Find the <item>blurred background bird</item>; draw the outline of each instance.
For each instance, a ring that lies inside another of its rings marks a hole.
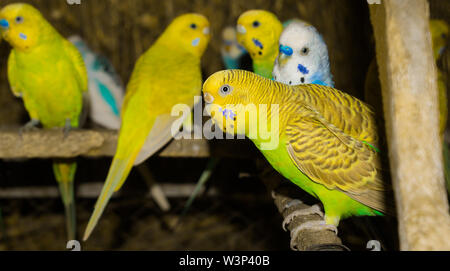
[[[236,31],[234,27],[227,27],[223,29],[222,34],[221,54],[225,69],[237,69],[241,67],[243,63],[242,64],[242,59],[247,53],[244,47],[241,46],[237,41],[237,35]]]
[[[324,221],[316,223],[310,222],[300,226],[291,233],[291,240],[295,240],[298,232],[303,229],[312,229],[323,228],[336,231],[340,220],[352,216],[373,216],[385,213],[394,213],[391,188],[382,175],[377,145],[378,137],[373,112],[364,103],[353,97],[333,88],[317,85],[306,85],[290,86],[263,78],[253,73],[240,70],[218,72],[209,77],[203,87],[205,101],[209,104],[212,118],[223,130],[229,133],[251,135],[250,125],[239,125],[239,121],[255,123],[259,126],[263,122],[275,132],[261,130],[250,138],[274,168],[285,177],[322,202],[325,212]],[[323,215],[316,205],[307,210],[296,212],[285,220],[284,224],[289,224],[296,215],[304,215],[308,212]],[[251,119],[245,105],[255,105],[259,113],[255,113],[256,119]],[[269,105],[267,111],[272,113],[262,117],[260,105]],[[274,136],[278,138],[277,144],[268,145]],[[278,106],[279,111],[275,112],[274,104]]]
[[[21,131],[26,131],[40,124],[45,128],[63,128],[66,137],[71,129],[79,126],[79,119],[82,108],[83,92],[87,90],[87,74],[82,57],[75,47],[61,36],[45,19],[37,9],[27,4],[11,4],[3,8],[0,12],[0,28],[3,37],[12,47],[8,62],[8,78],[13,94],[22,98],[31,120]],[[60,191],[65,208],[66,215],[68,239],[75,239],[76,233],[76,221],[73,183],[77,164],[72,160],[55,160],[53,167],[55,177],[58,182]]]
[[[270,12],[263,10],[251,10],[244,13],[238,18],[237,25],[237,40],[249,53],[253,61],[253,71],[258,74],[266,78],[272,78],[272,73],[275,60],[278,54],[278,43],[283,27],[277,16]]]
[[[290,23],[281,34],[279,44],[279,54],[275,62],[273,73],[273,79],[279,82],[290,85],[309,84],[319,84],[334,87],[334,83],[331,74],[327,46],[317,29],[311,25],[299,20],[289,22]]]
[[[171,140],[182,124],[179,117],[171,116],[173,106],[180,104],[188,105],[191,109],[195,105],[194,97],[200,94],[202,81],[200,60],[210,40],[210,32],[209,23],[205,16],[197,14],[185,14],[174,19],[149,50],[138,59],[128,85],[122,113],[122,123],[119,135],[117,150],[104,185],[86,229],[83,239],[87,240],[102,214],[107,203],[114,192],[120,189],[130,172],[132,167],[144,161]],[[190,113],[182,118],[189,117]]]
[[[124,99],[125,89],[121,80],[114,67],[107,58],[91,50],[89,46],[78,36],[73,36],[68,39],[77,47],[83,57],[89,77],[87,106],[89,118],[97,125],[112,130],[119,130],[121,121],[120,116],[122,103]],[[148,186],[152,197],[163,212],[170,210],[170,204],[166,196],[160,186],[153,177],[150,170],[147,165],[144,163],[138,166],[138,171]]]
[[[103,127],[113,130],[118,130],[120,127],[120,112],[124,97],[124,87],[119,76],[116,72],[113,66],[106,57],[104,57],[92,51],[86,43],[78,36],[73,36],[68,39],[77,47],[83,58],[88,74],[89,116],[93,122]]]

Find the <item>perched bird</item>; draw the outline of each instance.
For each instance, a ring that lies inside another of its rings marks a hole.
[[[267,78],[272,78],[272,73],[275,60],[278,54],[278,44],[279,38],[283,29],[283,25],[273,13],[263,10],[251,10],[244,13],[238,18],[237,25],[237,40],[249,53],[253,61],[253,69],[255,73]]]
[[[294,241],[299,231],[306,228],[324,228],[337,231],[336,227],[341,219],[352,216],[374,216],[392,212],[391,201],[392,192],[390,186],[383,180],[377,145],[378,136],[373,114],[370,108],[359,100],[334,88],[318,85],[303,85],[291,86],[263,78],[250,72],[239,70],[229,70],[215,73],[207,79],[203,86],[204,100],[208,105],[213,121],[226,132],[236,134],[244,134],[250,138],[274,168],[286,178],[322,202],[325,210],[324,222],[308,222],[291,233]],[[316,213],[323,215],[317,207],[313,206],[310,210],[295,213],[291,218],[301,214]],[[269,128],[261,129],[262,124]]]
[[[62,127],[66,135],[70,129],[79,125],[79,116],[82,109],[82,100],[83,92],[87,90],[87,74],[83,60],[80,54],[74,46],[60,35],[45,19],[37,9],[27,4],[12,4],[4,7],[0,12],[0,28],[2,36],[12,47],[8,62],[8,78],[13,94],[23,99],[25,107],[30,115],[31,121],[24,126],[25,131],[40,124],[45,128]],[[70,160],[55,160],[53,167],[54,173],[58,182],[63,202],[65,206],[68,235],[68,239],[75,239],[76,228],[73,184],[76,167],[76,163]]]
[[[237,69],[241,67],[241,63],[243,56],[247,54],[247,52],[237,41],[236,36],[236,32],[235,28],[231,27],[226,27],[222,32],[222,37],[221,54],[224,65],[226,69]]]
[[[315,27],[302,21],[297,20],[292,22],[285,28],[280,37],[279,46],[279,54],[276,59],[273,71],[273,80],[289,85],[310,84],[319,84],[334,87],[334,83],[331,74],[327,47],[322,37]]]
[[[88,114],[91,120],[96,124],[102,127],[112,130],[119,130],[121,122],[120,116],[122,103],[124,99],[125,89],[119,76],[112,65],[107,58],[91,50],[87,44],[78,36],[73,36],[68,39],[75,45],[82,55],[87,69],[89,81],[88,86],[88,102],[89,106]],[[163,212],[170,210],[170,204],[167,198],[159,184],[153,178],[150,170],[147,165],[144,163],[138,166],[138,171],[149,187],[152,197]]]
[[[113,192],[119,190],[125,181],[132,167],[142,162],[152,155],[172,139],[174,127],[179,129],[182,125],[178,118],[171,115],[172,107],[178,104],[188,105],[192,108],[195,102],[194,96],[200,94],[202,81],[200,64],[200,60],[210,40],[209,23],[204,16],[197,14],[186,14],[176,18],[167,28],[150,49],[139,58],[136,64],[127,87],[127,91],[122,109],[122,123],[119,134],[117,150],[104,185],[86,229],[83,240],[86,240],[92,232]]]
[[[89,115],[93,122],[103,127],[113,130],[118,130],[120,127],[120,112],[124,97],[125,90],[120,78],[116,72],[113,66],[108,60],[108,59],[93,52],[83,40],[78,36],[72,36],[68,40],[73,43],[82,55],[88,73]]]

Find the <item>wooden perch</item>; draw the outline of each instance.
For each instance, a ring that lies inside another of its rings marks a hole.
[[[300,210],[312,207],[301,202],[297,199],[292,197],[292,193],[291,192],[292,186],[283,186],[281,177],[278,173],[271,169],[266,169],[259,175],[268,189],[271,192],[276,206],[281,215],[285,218],[294,212]],[[335,232],[324,229],[319,231],[313,230],[303,230],[299,232],[295,240],[291,240],[291,247],[295,247],[296,250],[301,251],[348,251],[349,249],[343,245],[341,239],[337,236]],[[300,225],[306,222],[324,219],[317,214],[298,216],[291,221],[286,228],[291,232]],[[299,204],[290,204],[295,201]]]
[[[442,143],[439,137],[437,73],[432,54],[431,36],[429,30],[429,8],[427,0],[382,0],[380,5],[370,5],[370,12],[375,35],[377,58],[381,83],[392,176],[395,193],[399,223],[400,245],[402,250],[450,250],[450,221],[448,201],[445,189],[442,150]]]
[[[79,156],[95,157],[106,156],[113,156],[116,150],[117,136],[117,132],[104,130],[72,130],[65,139],[61,129],[47,130],[38,130],[24,133],[20,137],[18,129],[4,129],[0,131],[0,159],[42,158],[69,158]],[[181,140],[173,140],[158,154],[163,157],[185,157],[206,158],[211,156],[228,157],[250,157],[254,154],[249,147],[250,146],[247,140],[227,140],[209,141],[202,139],[185,139]]]

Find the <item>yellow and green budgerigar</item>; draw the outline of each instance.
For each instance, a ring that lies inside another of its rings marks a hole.
[[[249,53],[253,61],[253,71],[257,74],[269,79],[271,78],[275,60],[278,56],[279,46],[278,47],[279,38],[283,30],[283,25],[279,20],[276,15],[268,11],[262,10],[250,10],[245,12],[238,18],[237,25],[237,40]]]
[[[129,81],[121,115],[122,123],[119,134],[117,150],[113,159],[108,175],[85,232],[84,241],[88,238],[98,221],[113,192],[119,190],[125,181],[133,166],[141,163],[171,140],[173,136],[171,130],[178,118],[171,115],[172,108],[178,104],[188,105],[192,108],[194,104],[194,97],[201,94],[202,81],[200,60],[210,40],[209,23],[205,16],[197,14],[186,14],[175,18],[150,49],[139,58]]]
[[[57,127],[64,128],[67,133],[71,127],[78,127],[80,114],[82,109],[82,100],[83,92],[87,90],[87,74],[82,57],[74,46],[60,35],[45,19],[37,9],[27,4],[12,4],[4,7],[0,12],[0,29],[2,36],[12,47],[8,62],[8,77],[11,88],[14,95],[23,99],[25,107],[29,114],[31,120],[24,128],[32,128],[40,123],[45,128],[52,128]],[[75,239],[76,228],[73,184],[76,167],[76,163],[69,161],[55,161],[53,167],[55,176],[58,182],[63,202],[65,206],[68,235],[69,239]]]
[[[294,237],[301,229],[313,227],[324,227],[335,230],[341,219],[352,216],[372,216],[392,213],[393,207],[391,186],[383,178],[377,142],[378,136],[373,112],[368,106],[356,98],[333,88],[315,84],[290,86],[267,79],[250,72],[239,70],[228,70],[215,73],[203,85],[204,100],[208,105],[213,121],[225,131],[231,134],[244,134],[251,139],[274,168],[286,178],[322,202],[325,213],[324,221],[305,225],[295,230]],[[316,206],[312,206],[311,213],[321,213]],[[261,125],[265,125],[266,129],[261,129]],[[270,145],[270,141],[279,143]],[[287,223],[297,214],[293,214]]]

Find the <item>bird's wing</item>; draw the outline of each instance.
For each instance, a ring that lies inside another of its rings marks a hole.
[[[383,212],[387,212],[385,193],[386,188],[381,175],[379,158],[376,149],[368,143],[364,143],[346,134],[341,130],[328,122],[316,112],[303,107],[302,112],[289,120],[286,131],[287,141],[287,149],[291,159],[299,169],[313,181],[323,185],[329,189],[335,189],[340,190],[352,198],[372,208]]]
[[[188,116],[183,116],[183,119],[166,114],[157,117],[153,126],[149,134],[146,139],[145,143],[136,159],[134,164],[135,166],[140,164],[159,150],[170,141],[173,137],[172,132],[178,132],[182,126],[184,119]]]
[[[85,63],[82,57],[82,56],[76,47],[70,42],[66,40],[64,40],[64,48],[67,54],[75,68],[77,81],[79,82],[80,87],[83,92],[88,90],[88,78],[87,71],[85,65]]]
[[[7,68],[8,78],[13,94],[17,97],[21,97],[22,95],[19,83],[16,72],[17,71],[16,64],[15,55],[15,51],[13,50],[12,49],[8,59],[8,66]]]

